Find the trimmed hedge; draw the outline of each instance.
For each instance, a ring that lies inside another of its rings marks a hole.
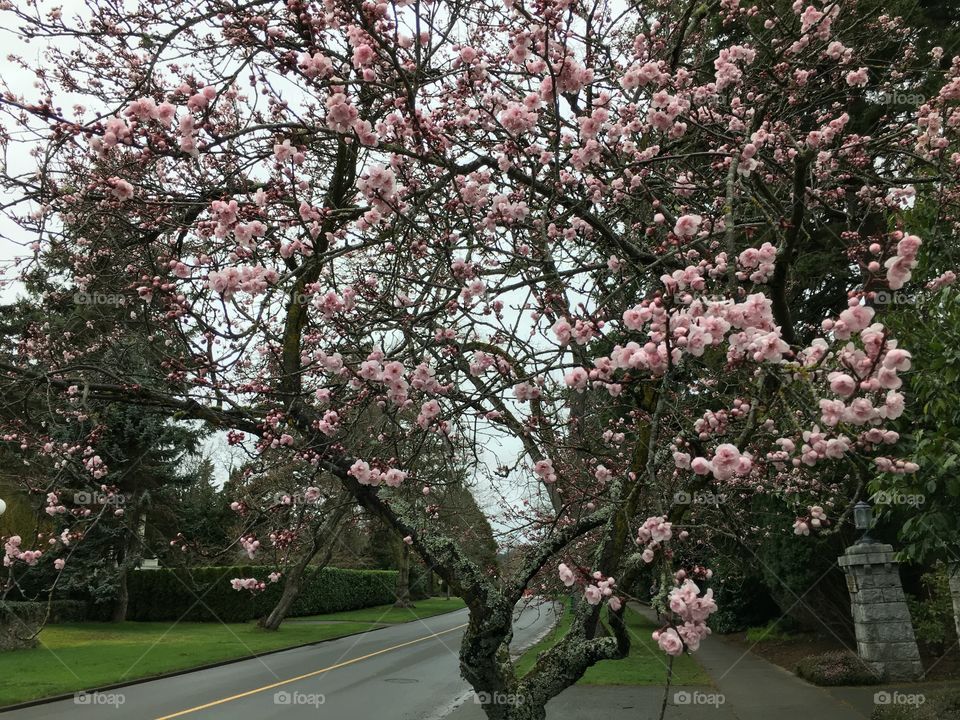
[[[36,602],[9,602],[0,602],[0,651],[5,651],[35,647],[38,643],[36,635],[42,625],[46,610],[45,604]]]
[[[48,624],[56,624],[75,623],[82,622],[88,619],[88,605],[85,601],[77,600],[55,600],[50,603],[50,614],[48,620]],[[45,606],[46,602],[39,602],[40,606]]]
[[[272,568],[260,566],[234,566],[230,567],[182,568],[165,568],[132,572],[128,579],[129,601],[127,619],[138,621],[166,621],[170,620],[244,622],[266,615],[274,607],[282,592],[283,580],[270,584],[266,578]],[[393,571],[323,568],[307,570],[304,574],[301,591],[287,616],[294,617],[357,609],[394,602],[397,572]],[[266,590],[253,595],[246,591],[232,590],[230,579],[251,577],[268,583]]]
[[[73,600],[55,600],[49,603],[49,617],[47,611],[48,602],[44,599],[35,601],[8,601],[4,603],[8,609],[18,614],[22,612],[29,618],[37,617],[41,622],[46,616],[46,624],[78,623],[87,620],[88,606],[85,601]],[[5,611],[0,607],[0,615]]]

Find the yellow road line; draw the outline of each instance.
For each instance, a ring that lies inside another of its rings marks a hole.
[[[322,674],[332,670],[353,664],[388,652],[440,636],[467,627],[466,623],[458,626],[373,652],[366,655],[345,661],[314,671],[217,700],[157,718],[155,720],[168,720],[226,703],[308,678]]]

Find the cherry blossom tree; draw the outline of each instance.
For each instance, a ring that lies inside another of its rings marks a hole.
[[[45,52],[42,66],[19,61],[35,86],[4,93],[6,151],[27,157],[27,168],[6,167],[7,215],[27,240],[17,271],[26,279],[58,262],[47,297],[95,291],[106,267],[118,274],[130,311],[94,340],[37,333],[19,339],[19,359],[0,365],[5,388],[29,387],[69,399],[145,405],[225,431],[230,442],[278,452],[336,477],[350,498],[389,525],[466,600],[471,616],[461,647],[461,672],[478,692],[523,702],[484,704],[489,718],[543,718],[545,704],[599,660],[625,656],[631,642],[621,614],[640,568],[655,567],[665,625],[655,636],[668,656],[698,648],[713,610],[709,568],[675,567],[674,559],[706,529],[689,522],[675,495],[706,490],[787,495],[798,509],[779,524],[783,532],[810,533],[841,525],[871,475],[916,470],[892,450],[905,399],[898,389],[912,359],[880,321],[875,293],[909,287],[924,241],[909,226],[918,195],[936,206],[943,243],[956,231],[960,63],[935,47],[921,53],[917,30],[874,3],[612,3],[575,0],[432,2],[195,1],[88,5],[75,18],[41,4],[4,4],[4,21]],[[494,579],[431,522],[431,487],[416,477],[417,444],[436,437],[473,451],[475,473],[502,495],[501,517],[526,549],[518,570]],[[520,678],[508,656],[513,606],[546,575],[582,593],[569,634]],[[110,479],[94,445],[58,447],[35,424],[11,420],[3,430],[7,443]],[[132,324],[145,331],[159,356],[141,378],[89,361],[104,338],[122,338]],[[6,564],[44,562],[35,549],[9,538]],[[824,499],[815,478],[827,470],[849,476]],[[359,441],[376,413],[375,443]],[[916,108],[896,98],[921,92]]]

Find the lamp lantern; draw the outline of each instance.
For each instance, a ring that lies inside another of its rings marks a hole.
[[[859,530],[863,531],[863,534],[857,544],[868,544],[876,542],[869,536],[869,532],[873,525],[873,507],[868,503],[861,500],[853,508],[854,521],[855,527]]]

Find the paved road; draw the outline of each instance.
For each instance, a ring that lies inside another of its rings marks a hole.
[[[442,717],[470,691],[459,675],[458,651],[468,611],[460,611],[180,676],[138,684],[88,697],[85,704],[72,699],[1,714],[2,720],[134,718],[138,719],[241,720],[344,718],[388,718],[392,720],[424,720]],[[515,623],[514,651],[527,646],[554,624],[553,606],[545,604],[519,611]]]

